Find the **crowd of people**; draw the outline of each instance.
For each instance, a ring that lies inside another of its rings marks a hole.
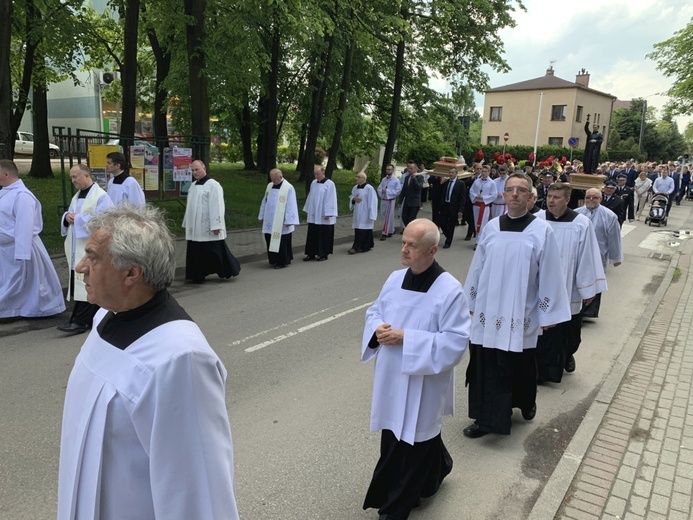
[[[606,270],[623,262],[620,226],[638,219],[651,196],[667,196],[663,214],[687,196],[690,176],[687,165],[603,164],[604,189],[573,190],[568,182],[580,164],[534,172],[531,166],[519,171],[511,165],[472,164],[470,176],[459,178],[460,168],[452,167],[446,176],[428,174],[410,160],[400,180],[391,164],[376,189],[360,171],[349,199],[355,237],[348,254],[364,253],[373,248],[378,199],[383,223],[380,241],[396,234],[395,215],[400,208],[402,269],[392,272],[366,316],[360,361],[375,360],[370,428],[381,433],[380,454],[362,508],[377,508],[380,520],[405,520],[422,499],[434,495],[454,465],[441,434],[443,417],[454,412],[454,370],[469,347],[470,359],[466,372],[470,424],[462,432],[469,438],[511,433],[513,408],[518,408],[525,421],[536,417],[538,384],[561,382],[564,374],[575,372],[583,318],[598,316],[601,293],[607,290]],[[161,212],[144,203],[142,191],[129,181],[122,154],[110,154],[109,167],[113,176],[105,192],[92,180],[88,168],[77,164],[69,173],[77,191],[61,221],[70,271],[68,298],[77,301],[69,322],[58,329],[73,334],[90,331],[68,381],[63,419],[57,518],[72,518],[97,509],[102,518],[237,518],[231,435],[225,403],[225,369],[194,322],[167,291],[176,271],[173,239]],[[57,275],[37,234],[42,230],[40,204],[22,182],[12,161],[0,161],[0,257],[1,316],[50,316],[66,309]],[[200,284],[207,275],[236,276],[241,267],[227,246],[223,189],[196,160],[184,223],[187,239],[186,278]],[[280,270],[292,262],[291,234],[300,222],[295,190],[279,169],[272,169],[259,211],[270,266]],[[332,254],[337,210],[336,186],[318,165],[304,209],[309,221],[304,261],[325,261]],[[466,240],[476,237],[474,256],[464,284],[454,278],[435,260],[443,234],[443,249],[449,248],[461,219],[468,225]],[[417,218],[428,188],[433,219]]]

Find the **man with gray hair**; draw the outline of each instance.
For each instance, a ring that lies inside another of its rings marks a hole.
[[[161,211],[149,206],[140,207],[124,204],[95,216],[86,226],[90,236],[85,248],[86,255],[75,268],[84,278],[89,302],[101,306],[94,319],[93,327],[76,360],[67,387],[63,417],[58,492],[58,520],[96,518],[105,519],[237,519],[231,433],[225,403],[226,370],[196,324],[167,291],[175,272],[175,247]]]
[[[454,368],[461,360],[467,347],[471,320],[461,284],[435,261],[440,235],[436,225],[428,219],[415,219],[403,230],[401,260],[406,268],[393,272],[384,285],[378,298],[366,313],[366,323],[362,340],[361,361],[366,362],[375,358],[372,408],[370,425],[371,431],[381,431],[380,456],[362,508],[377,508],[381,520],[404,520],[420,500],[436,493],[442,481],[452,471],[452,460],[442,441],[441,430],[443,415],[452,415],[454,402]]]

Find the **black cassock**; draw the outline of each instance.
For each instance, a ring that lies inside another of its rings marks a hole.
[[[603,139],[601,132],[591,132],[589,128],[589,122],[587,122],[584,128],[587,138],[585,145],[583,160],[584,172],[592,174],[596,171],[599,161],[600,150]]]

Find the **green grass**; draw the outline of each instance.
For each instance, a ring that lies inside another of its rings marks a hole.
[[[229,231],[259,227],[258,215],[260,205],[267,183],[266,176],[256,171],[244,171],[241,164],[219,163],[211,163],[210,174],[223,186],[226,206],[226,226]],[[41,237],[47,249],[52,253],[62,251],[64,239],[60,234],[60,218],[65,209],[63,205],[62,177],[60,170],[55,169],[53,179],[36,179],[23,177],[25,184],[37,197],[41,203],[44,222],[44,228]],[[348,198],[355,181],[355,174],[349,170],[336,170],[332,176],[337,188],[339,211],[340,215],[348,213]],[[185,210],[185,199],[179,200],[154,201],[154,204],[166,210],[171,230],[176,236],[184,236],[181,224]],[[306,198],[303,183],[297,182],[298,176],[293,165],[280,165],[286,179],[295,186],[301,218],[305,222],[305,214],[301,211]],[[73,193],[68,178],[66,187],[68,205]]]

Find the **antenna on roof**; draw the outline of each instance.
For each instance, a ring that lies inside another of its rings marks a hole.
[[[555,59],[550,59],[549,64],[551,69],[552,67],[553,69],[553,65],[558,61]]]

